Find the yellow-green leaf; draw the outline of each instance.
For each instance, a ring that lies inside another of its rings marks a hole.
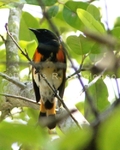
[[[105,29],[104,28],[101,24],[101,23],[96,20],[90,13],[82,9],[77,9],[77,13],[81,21],[82,21],[86,28],[95,32],[101,33],[105,33]]]

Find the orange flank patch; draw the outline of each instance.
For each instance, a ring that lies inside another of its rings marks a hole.
[[[63,50],[61,44],[57,54],[56,55],[58,61],[63,62],[65,61],[65,58]]]
[[[42,54],[38,52],[38,51],[37,49],[33,57],[33,61],[37,63],[40,62],[43,57],[43,55]]]
[[[42,101],[41,100],[40,108],[40,112],[45,113],[46,113],[46,109]]]

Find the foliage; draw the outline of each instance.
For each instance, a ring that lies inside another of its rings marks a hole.
[[[120,37],[120,18],[117,20],[113,29],[110,29],[103,24],[101,20],[101,16],[100,9],[95,6],[90,2],[72,1],[67,0],[62,2],[55,0],[44,0],[42,4],[46,6],[45,7],[47,13],[52,22],[57,28],[64,41],[67,45],[67,50],[69,55],[71,59],[76,61],[80,67],[79,73],[83,77],[87,79],[89,83],[94,82],[87,87],[82,87],[86,92],[85,101],[77,104],[79,106],[79,110],[82,111],[86,118],[92,125],[82,130],[72,129],[71,127],[70,131],[61,136],[61,135],[58,131],[59,138],[52,141],[51,135],[48,135],[46,128],[36,127],[35,125],[36,119],[37,121],[38,112],[32,109],[27,108],[23,108],[23,112],[13,115],[13,120],[9,121],[5,120],[0,123],[0,149],[9,150],[13,143],[17,143],[23,150],[29,149],[40,150],[87,150],[85,149],[94,150],[120,150],[119,140],[120,132],[119,124],[120,126],[119,116],[120,110],[119,105],[119,97],[115,96],[114,102],[109,102],[109,87],[105,84],[104,80],[106,76],[112,77],[114,75],[116,83],[116,87],[113,87],[113,89],[117,87],[117,91],[120,92],[118,85],[118,79],[120,75],[119,66],[119,61],[120,57],[119,52],[120,45],[119,41]],[[29,28],[46,28],[52,30],[48,21],[44,16],[41,18],[37,18],[28,12],[23,11],[21,17],[19,36],[19,43],[22,48],[26,49],[31,59],[33,55],[35,49],[37,45],[37,41],[35,37],[32,32],[30,32]],[[6,52],[3,46],[4,43],[1,39],[0,44],[1,47],[0,52],[0,62],[6,62]],[[26,0],[27,4],[39,6],[41,4],[36,0]],[[1,6],[15,2],[15,0],[10,2],[6,1],[0,1],[0,8]],[[4,63],[0,64],[0,71],[3,72],[5,71],[6,67]],[[27,62],[26,58],[20,53],[20,62]],[[24,65],[20,67],[20,73],[27,67]],[[17,3],[22,3],[24,1],[18,0]],[[81,78],[78,77],[78,82],[81,82]],[[76,66],[72,66],[75,72]],[[74,34],[71,33],[71,31],[74,31]],[[78,36],[78,30],[80,34]],[[0,86],[0,92],[2,89]],[[69,73],[70,68],[68,68]]]

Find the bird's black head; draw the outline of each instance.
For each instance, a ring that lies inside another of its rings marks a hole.
[[[47,52],[45,51],[49,52],[47,51],[52,52],[50,51],[55,52],[57,51],[60,44],[59,41],[58,37],[52,32],[50,30],[44,29],[35,29],[29,28],[35,35],[37,39],[39,44],[38,48],[40,51],[41,52]]]

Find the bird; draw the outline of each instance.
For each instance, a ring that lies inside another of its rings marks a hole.
[[[50,121],[53,121],[50,123],[48,123],[47,127],[50,129],[52,129],[56,127],[56,120],[55,122],[56,114],[56,93],[58,93],[61,98],[63,98],[64,90],[65,90],[66,70],[66,55],[63,47],[61,43],[60,39],[56,34],[51,31],[47,29],[37,29],[29,28],[34,34],[36,36],[38,43],[38,45],[36,49],[35,50],[33,57],[33,62],[36,64],[41,64],[39,68],[32,66],[32,78],[33,86],[35,94],[36,102],[40,102],[40,107],[39,122],[41,122],[42,124],[43,119]],[[53,88],[54,90],[54,91],[52,90]]]

